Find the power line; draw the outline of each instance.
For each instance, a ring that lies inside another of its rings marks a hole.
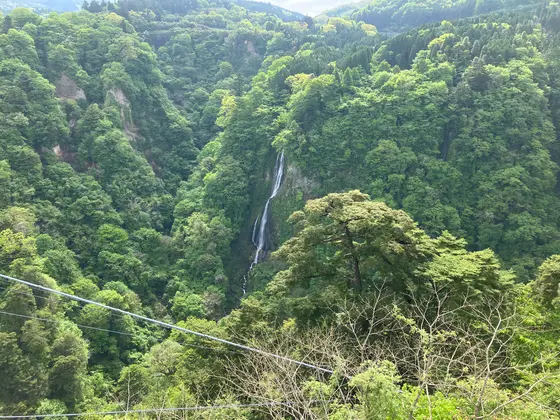
[[[2,311],[0,309],[0,314],[14,316],[28,319],[32,319],[47,322],[58,324],[63,324],[65,321],[57,320],[53,320],[45,318],[38,317],[8,312]],[[83,328],[100,331],[129,336],[133,336],[134,334],[118,331],[100,328],[98,327],[88,326],[74,323],[77,327]],[[72,320],[68,322],[73,322]]]
[[[223,339],[206,334],[191,330],[161,321],[150,318],[120,309],[111,307],[91,300],[82,298],[74,295],[36,284],[32,283],[16,278],[2,274],[0,274],[0,277],[9,280],[24,284],[30,287],[49,292],[77,301],[94,305],[142,320],[156,324],[166,328],[177,330],[182,332],[218,342],[242,349],[278,359],[281,360],[321,371],[332,375],[335,371],[318,366],[279,355]]]
[[[16,294],[28,296],[40,299],[47,300],[51,299],[51,296],[42,296],[36,295],[32,293],[22,292],[24,291],[13,290],[9,288],[0,286],[0,289],[5,291],[9,293],[14,293]],[[124,319],[125,315],[114,313],[110,311],[109,312],[109,316]],[[84,310],[85,306],[79,304],[81,303],[84,304],[82,302],[78,302],[79,306],[77,307]],[[9,281],[3,278],[0,278],[0,280]],[[76,308],[70,308],[73,309],[78,309]]]
[[[134,336],[134,334],[119,331],[100,328],[78,324],[71,320],[69,321],[82,328],[92,329],[112,333],[124,335]],[[62,323],[65,321],[58,321],[49,319],[18,314],[0,311],[2,314],[43,321],[55,323]],[[181,343],[182,345],[195,348],[209,350],[232,353],[236,353],[234,351],[188,343]],[[0,289],[12,293],[48,300],[51,297],[40,296],[30,293],[14,290],[0,286]],[[123,319],[126,315],[119,314],[109,311],[109,315]],[[162,343],[164,340],[155,338],[155,340]],[[6,279],[0,278],[0,280],[8,281]],[[83,309],[86,306],[78,306]],[[78,302],[79,305],[81,302]]]
[[[45,300],[49,300],[53,296],[41,296],[21,291],[15,290],[5,287],[0,286],[0,290],[5,290],[6,292],[18,294],[28,296]],[[198,345],[193,344],[181,343],[183,345],[196,348],[213,350],[218,351],[229,352],[233,353],[233,351],[226,350]],[[116,313],[109,311],[108,316],[114,317],[122,319],[126,319],[125,317],[130,315],[124,315]],[[78,302],[78,308],[83,309],[85,308],[83,302]],[[36,318],[32,318],[34,319],[55,322],[47,319]],[[101,331],[105,331],[118,333],[120,332],[115,331],[100,329]],[[16,314],[11,314],[18,317],[22,315]],[[9,281],[3,278],[0,278],[0,280]],[[164,340],[158,339],[155,340],[161,342]],[[81,326],[87,328],[92,328],[87,326]],[[79,324],[75,324],[79,326]]]
[[[53,320],[45,318],[13,313],[0,310],[0,314],[36,320],[58,324],[62,324],[66,321],[58,320]],[[94,330],[117,334],[129,336],[134,336],[135,334],[114,330],[105,329],[97,327],[89,326],[78,324],[70,320],[68,321],[81,328],[89,329]],[[198,345],[194,344],[186,343],[182,343],[183,346],[208,350],[219,351],[232,352],[230,351],[217,348]],[[156,341],[162,342],[164,340],[156,339]]]
[[[0,290],[4,290],[9,293],[13,293],[21,295],[29,296],[35,298],[46,300],[51,299],[51,296],[42,296],[36,295],[32,293],[22,292],[24,291],[13,290],[8,287],[4,287],[0,286]],[[233,351],[204,346],[192,344],[182,343],[182,345],[188,346],[196,348],[213,350],[218,351],[234,353]],[[125,317],[130,315],[126,315],[115,313],[109,310],[109,316],[122,319],[126,319]],[[83,302],[78,302],[78,308],[82,309],[86,308]],[[6,279],[0,277],[0,280],[9,281]],[[156,339],[157,341],[161,342],[164,340]],[[84,326],[85,329],[90,327]],[[19,314],[13,314],[17,316]],[[39,319],[38,317],[34,319]]]
[[[9,289],[11,288],[1,287],[0,285],[0,289],[3,290],[4,290],[9,293],[14,293],[16,294],[29,296],[35,298],[47,300],[51,299],[51,297],[50,297],[35,295],[33,293],[29,293],[15,290]]]
[[[35,418],[41,418],[60,417],[64,416],[69,417],[74,417],[92,415],[115,415],[124,414],[147,413],[160,412],[183,411],[196,411],[220,409],[240,409],[247,408],[266,407],[284,405],[289,406],[294,404],[291,402],[272,402],[268,403],[240,404],[200,406],[173,408],[162,408],[150,409],[128,410],[110,411],[102,412],[90,412],[62,414],[52,414],[20,415],[9,415],[11,416],[0,415],[0,419],[12,419]]]
[[[20,295],[28,296],[39,299],[46,300],[50,300],[54,298],[54,296],[42,296],[36,295],[32,293],[23,292],[23,291],[14,290],[8,287],[1,287],[0,285],[0,290],[4,290],[8,293],[12,293]],[[124,319],[124,315],[116,314],[112,312],[109,311],[109,316],[114,317],[120,317],[118,318]],[[84,310],[85,306],[81,306],[79,302],[77,308],[72,308],[70,309],[75,309],[79,308]],[[1,280],[7,281],[8,280],[2,279],[0,277],[0,281]]]
[[[42,296],[36,295],[32,293],[22,292],[24,291],[12,290],[11,288],[5,287],[0,286],[0,290],[4,290],[8,293],[14,293],[20,295],[30,296],[31,297],[45,300],[49,300],[53,298],[53,296]],[[125,315],[118,314],[110,311],[108,311],[108,315],[112,317],[123,319],[125,319]],[[84,310],[85,306],[80,302],[78,302],[78,307],[76,308],[71,308],[71,310],[79,308]],[[0,280],[8,281],[6,279],[0,278]]]

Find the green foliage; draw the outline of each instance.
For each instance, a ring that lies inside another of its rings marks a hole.
[[[320,309],[339,299],[343,299],[349,289],[359,293],[364,290],[371,290],[384,284],[395,293],[405,295],[413,288],[428,293],[432,290],[450,290],[453,295],[460,296],[469,295],[474,302],[477,295],[486,297],[493,296],[498,297],[511,287],[513,276],[502,271],[499,262],[490,250],[470,253],[465,249],[466,241],[458,240],[446,232],[440,238],[431,239],[403,212],[390,209],[384,203],[371,201],[368,196],[357,191],[342,194],[331,194],[321,199],[308,201],[303,212],[296,212],[290,218],[299,232],[282,246],[274,255],[287,263],[288,269],[279,273],[268,288],[278,296],[285,296],[287,306],[282,310],[290,309],[306,320],[311,320]]]
[[[0,286],[0,412],[15,415],[53,414],[64,420],[64,413],[292,401],[255,410],[234,408],[180,413],[189,418],[558,418],[558,376],[560,245],[557,177],[559,161],[560,93],[558,4],[550,1],[536,8],[531,1],[468,1],[426,2],[382,0],[330,13],[323,23],[268,5],[245,1],[120,0],[116,2],[85,2],[82,12],[41,15],[19,7],[0,19],[0,271],[122,309],[335,370],[331,375],[184,334],[5,281]],[[281,150],[286,159],[281,189],[270,205],[265,260],[250,272],[252,228],[270,194],[274,161]],[[389,39],[386,32],[436,22]],[[242,283],[249,293],[241,298]]]
[[[538,274],[535,284],[535,292],[545,305],[550,306],[557,306],[558,302],[557,300],[560,295],[560,258],[557,254],[548,259],[539,267]]]
[[[401,418],[405,417],[404,396],[395,385],[401,380],[397,374],[395,366],[388,362],[381,363],[383,364],[370,366],[366,371],[352,378],[350,385],[359,389],[358,398],[363,408],[363,418],[372,419]]]
[[[326,75],[301,74],[287,78],[291,93],[277,120],[278,128],[274,144],[288,152],[288,160],[303,171],[303,175],[319,183],[322,193],[358,188],[394,207],[404,209],[432,236],[447,230],[468,240],[469,244],[479,250],[490,247],[526,281],[547,255],[558,252],[556,230],[558,215],[555,211],[540,212],[544,208],[557,209],[555,187],[557,170],[554,128],[547,108],[548,76],[542,64],[548,50],[543,40],[542,28],[520,18],[511,24],[488,19],[487,23],[481,19],[453,24],[446,22],[391,39],[373,56],[370,75],[351,76],[347,71]]]
[[[519,7],[533,5],[538,2],[530,0],[489,0],[475,1],[455,0],[444,2],[431,1],[423,2],[396,0],[375,0],[368,3],[362,7],[358,7],[350,13],[343,9],[339,11],[332,11],[329,15],[335,15],[341,12],[350,16],[357,21],[364,21],[375,25],[383,30],[400,31],[419,26],[425,23],[445,20],[458,19],[500,10],[514,9]]]
[[[205,316],[204,300],[200,295],[194,294],[189,294],[187,295],[180,291],[178,291],[175,295],[173,299],[173,304],[171,310],[177,320],[183,320],[191,316],[197,317],[201,318]]]

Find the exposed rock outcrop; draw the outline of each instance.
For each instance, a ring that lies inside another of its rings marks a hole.
[[[130,104],[124,93],[121,89],[117,88],[113,88],[108,91],[108,94],[111,94],[117,103],[122,106],[128,107],[131,105]]]
[[[131,112],[130,103],[126,96],[122,90],[118,88],[112,88],[106,93],[119,105],[120,111],[120,115],[123,126],[124,132],[130,140],[136,140],[142,138],[137,127],[135,125],[132,119]]]
[[[85,100],[87,99],[84,91],[78,85],[75,81],[70,78],[65,74],[62,75],[55,85],[55,95],[59,98],[63,100]]]
[[[69,153],[68,148],[63,145],[56,145],[52,150],[60,161],[66,162],[72,164],[75,162],[76,158],[76,153],[70,152]]]
[[[286,178],[283,187],[285,193],[303,193],[303,200],[306,201],[309,199],[314,198],[314,191],[320,186],[318,182],[304,176],[301,172],[296,166],[288,164],[286,172]]]

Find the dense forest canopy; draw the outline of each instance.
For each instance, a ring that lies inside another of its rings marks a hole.
[[[195,0],[91,0],[79,12],[39,14],[22,7],[0,15],[0,273],[118,309],[265,351],[251,352],[158,326],[84,301],[78,302],[4,278],[0,279],[0,415],[53,415],[66,420],[65,413],[156,410],[127,417],[255,419],[560,418],[560,187],[560,5],[555,1],[455,1],[426,3],[385,0],[337,10],[317,20],[273,6],[249,1]],[[269,352],[310,365],[306,367],[269,356]],[[165,410],[219,405],[210,410]]]
[[[373,24],[381,31],[394,32],[402,32],[426,23],[470,17],[497,11],[518,10],[526,10],[534,8],[541,2],[537,0],[452,0],[446,1],[432,0],[423,2],[402,0],[365,0],[360,2],[347,4],[327,10],[316,18],[321,21],[325,21],[330,17],[342,17]]]

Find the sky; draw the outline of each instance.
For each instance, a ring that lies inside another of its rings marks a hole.
[[[352,3],[354,0],[264,0],[264,2],[280,6],[287,9],[312,16],[315,16],[326,10],[345,4]]]

